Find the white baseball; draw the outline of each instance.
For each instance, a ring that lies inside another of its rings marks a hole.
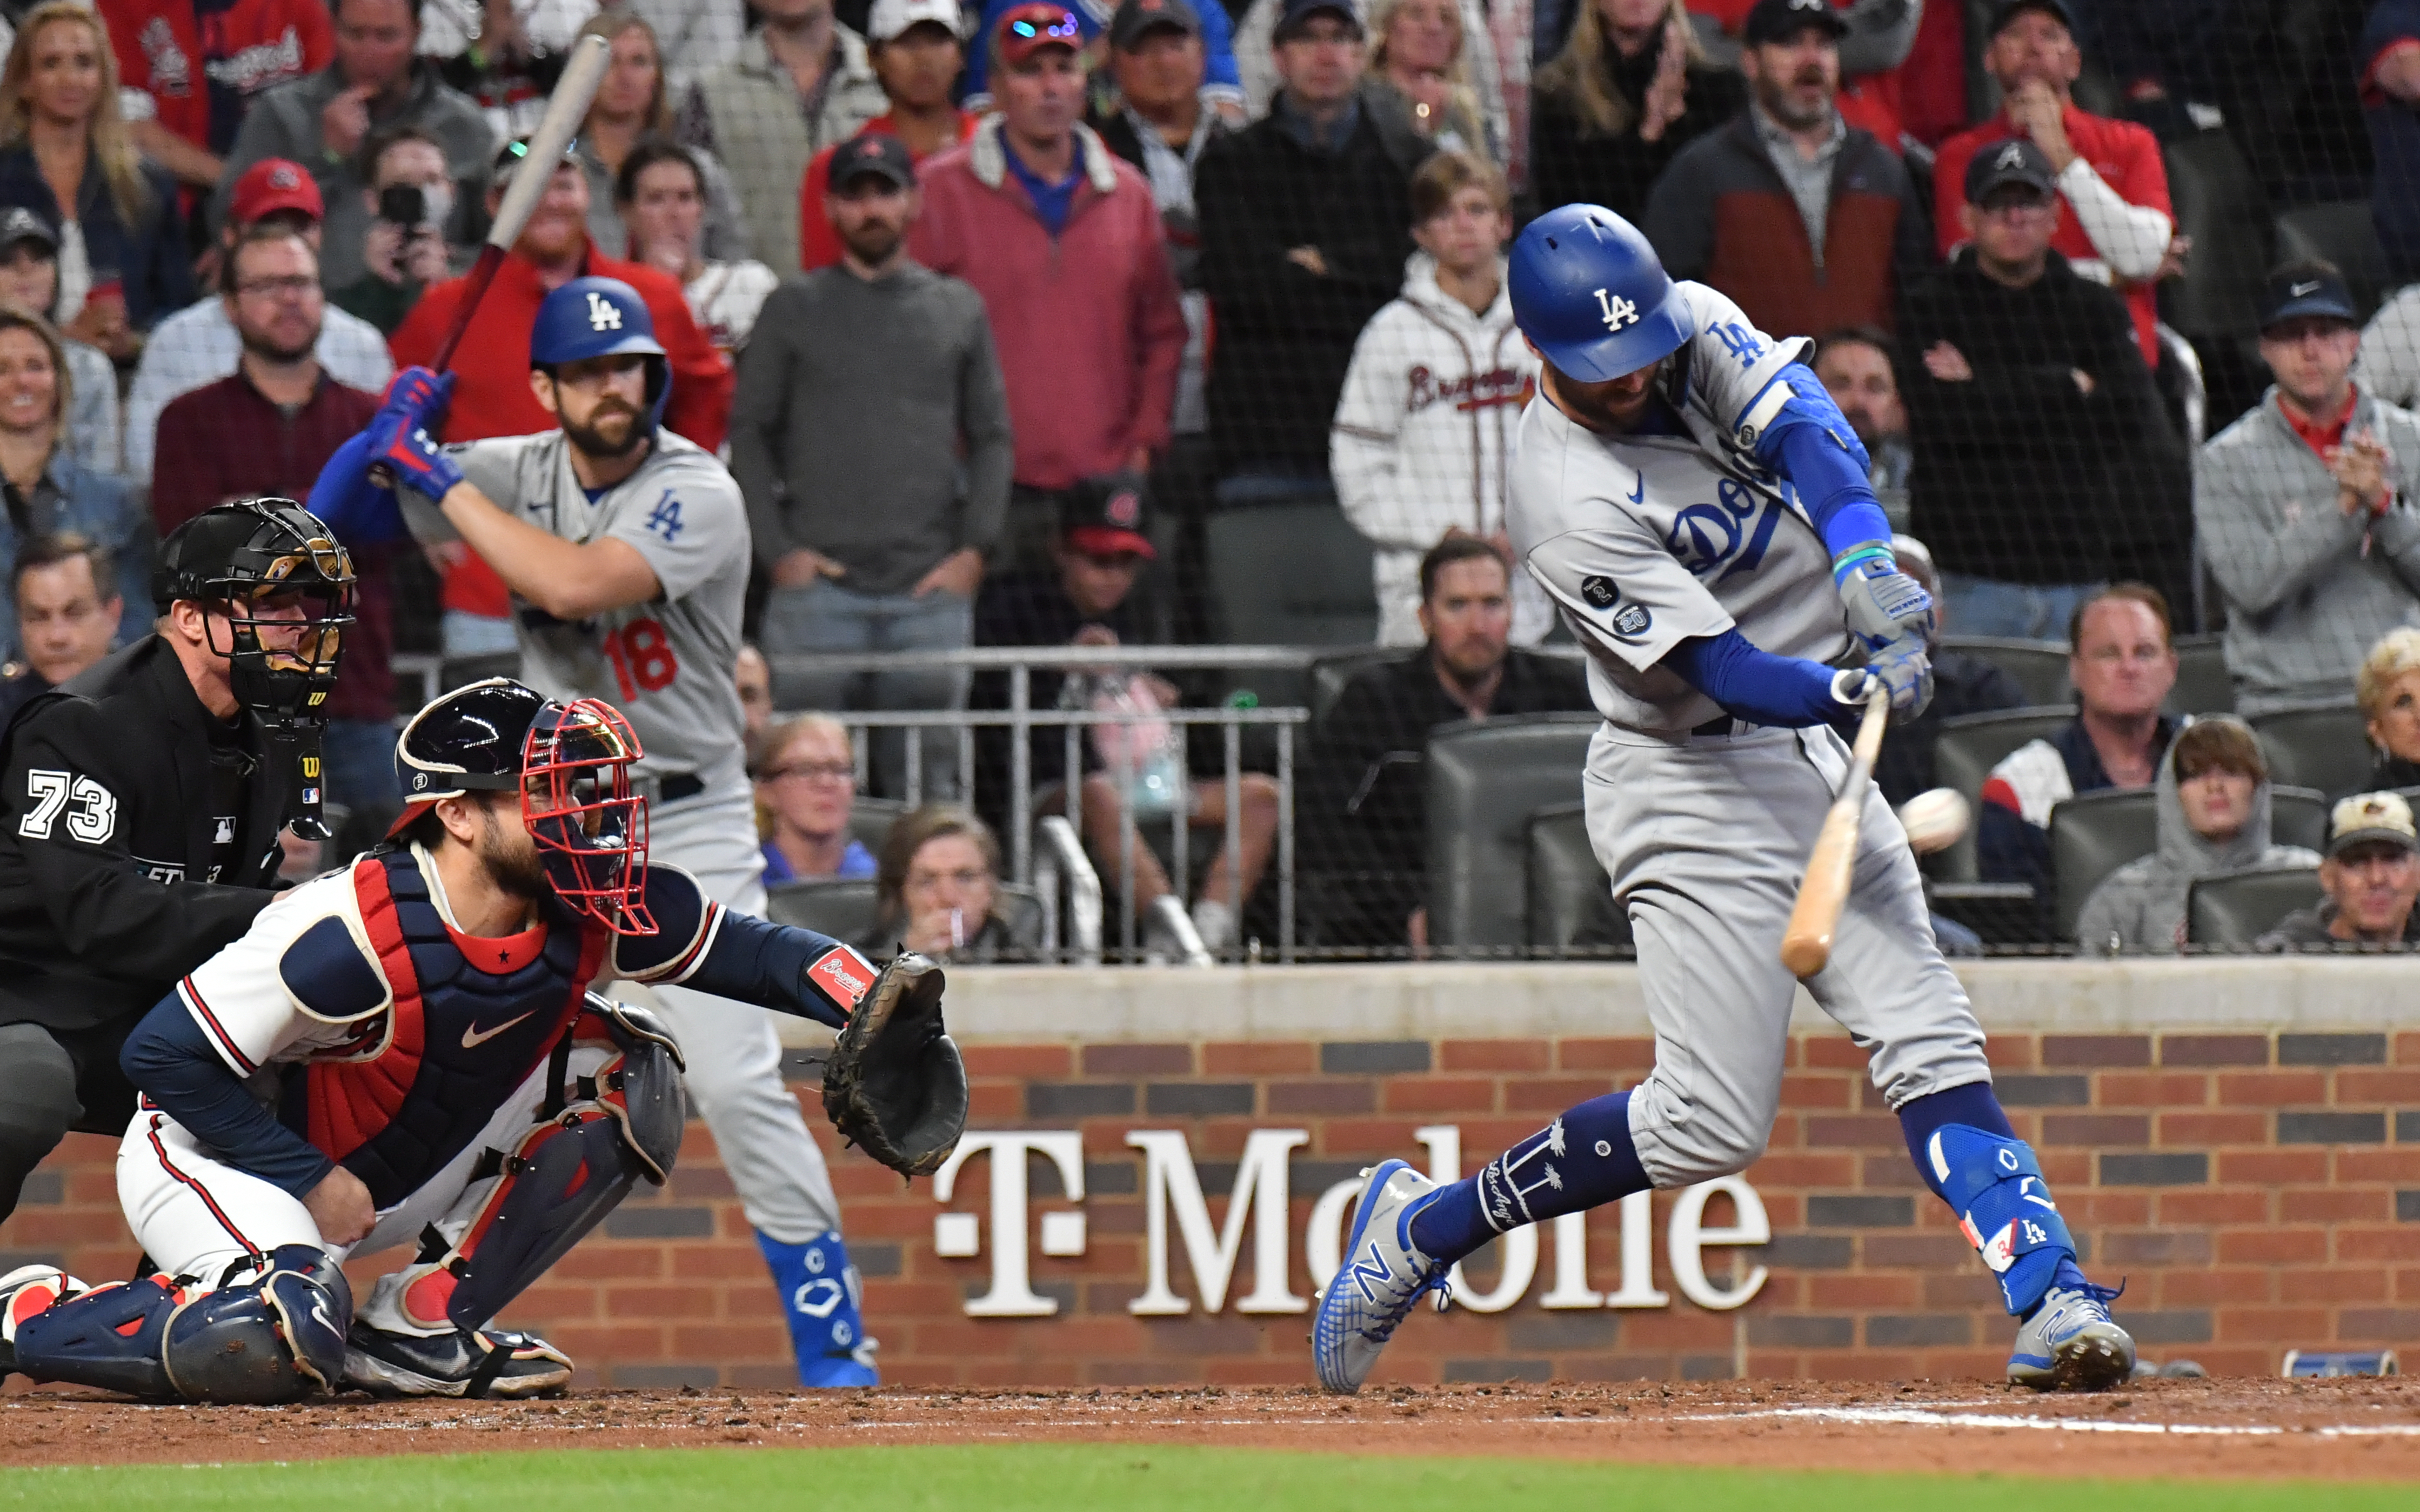
[[[1971,818],[1970,807],[1962,795],[1952,789],[1935,788],[1918,794],[1896,811],[1916,855],[1928,855],[1954,844],[1967,830]]]

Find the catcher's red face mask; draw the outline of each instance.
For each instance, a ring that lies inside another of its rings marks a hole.
[[[522,817],[556,893],[569,907],[618,934],[647,935],[658,928],[642,903],[647,850],[646,801],[630,792],[629,768],[644,752],[625,717],[599,700],[582,699],[563,705],[550,704],[530,728],[523,754]]]

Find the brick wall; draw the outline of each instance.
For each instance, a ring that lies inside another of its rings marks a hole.
[[[1050,1160],[1030,1161],[1032,1290],[1060,1306],[1050,1319],[968,1319],[962,1304],[991,1288],[996,1244],[987,1154],[967,1162],[947,1208],[851,1153],[834,1163],[889,1380],[985,1383],[1307,1381],[1306,1315],[1239,1312],[1253,1281],[1253,1239],[1246,1236],[1222,1311],[1138,1319],[1126,1307],[1143,1289],[1147,1180],[1131,1131],[1184,1131],[1211,1219],[1223,1220],[1245,1141],[1254,1130],[1302,1129],[1309,1140],[1291,1154],[1290,1289],[1308,1297],[1304,1231],[1317,1196],[1376,1156],[1421,1157],[1415,1129],[1457,1124],[1467,1167],[1577,1100],[1636,1082],[1651,1052],[1643,1039],[973,1045],[974,1128],[1079,1131],[1086,1196],[1069,1203]],[[2119,1311],[2153,1359],[2189,1355],[2218,1372],[2274,1373],[2284,1349],[2420,1344],[2420,1032],[2000,1034],[1992,1042],[2001,1098],[2042,1163],[2098,1278],[2130,1283]],[[1996,1373],[2010,1328],[1978,1263],[1911,1169],[1897,1125],[1865,1083],[1861,1056],[1844,1038],[1796,1037],[1770,1151],[1746,1174],[1769,1214],[1774,1238],[1759,1249],[1708,1251],[1707,1273],[1721,1287],[1760,1262],[1770,1275],[1739,1311],[1708,1311],[1683,1297],[1665,1252],[1673,1197],[1655,1197],[1654,1285],[1671,1295],[1665,1307],[1547,1309],[1552,1243],[1526,1297],[1504,1312],[1416,1318],[1390,1350],[1386,1369],[1407,1380],[1729,1376],[1904,1376]],[[671,1188],[628,1203],[512,1312],[574,1354],[592,1383],[775,1386],[790,1379],[773,1294],[707,1134],[693,1124]],[[33,1179],[19,1214],[0,1229],[0,1263],[56,1258],[89,1279],[124,1274],[134,1257],[114,1202],[113,1141],[79,1135]],[[1621,1271],[1620,1221],[1609,1211],[1590,1218],[1588,1286],[1610,1293]],[[947,1259],[935,1253],[935,1216],[970,1213],[983,1228],[980,1256]],[[1043,1214],[1084,1213],[1082,1256],[1044,1255]],[[1181,1237],[1171,1234],[1172,1289],[1199,1296]],[[1730,1222],[1729,1202],[1714,1198],[1706,1222]]]

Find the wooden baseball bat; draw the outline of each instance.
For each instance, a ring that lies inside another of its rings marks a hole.
[[[602,36],[589,36],[576,41],[539,124],[530,137],[527,154],[507,186],[487,240],[467,277],[466,286],[430,363],[432,371],[444,372],[501,264],[531,217],[554,171],[582,123],[602,80],[610,58],[611,43]]]
[[[1889,694],[1878,685],[1868,699],[1854,745],[1852,763],[1815,841],[1780,949],[1780,961],[1800,979],[1819,974],[1827,964],[1838,919],[1850,887],[1867,788],[1887,720]]]

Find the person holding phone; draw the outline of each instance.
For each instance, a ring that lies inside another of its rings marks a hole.
[[[331,294],[330,303],[370,323],[389,336],[416,304],[425,287],[454,275],[467,266],[466,203],[451,173],[442,144],[428,131],[408,125],[373,134],[364,152],[368,183],[362,194],[373,216],[362,243],[363,276]]]

